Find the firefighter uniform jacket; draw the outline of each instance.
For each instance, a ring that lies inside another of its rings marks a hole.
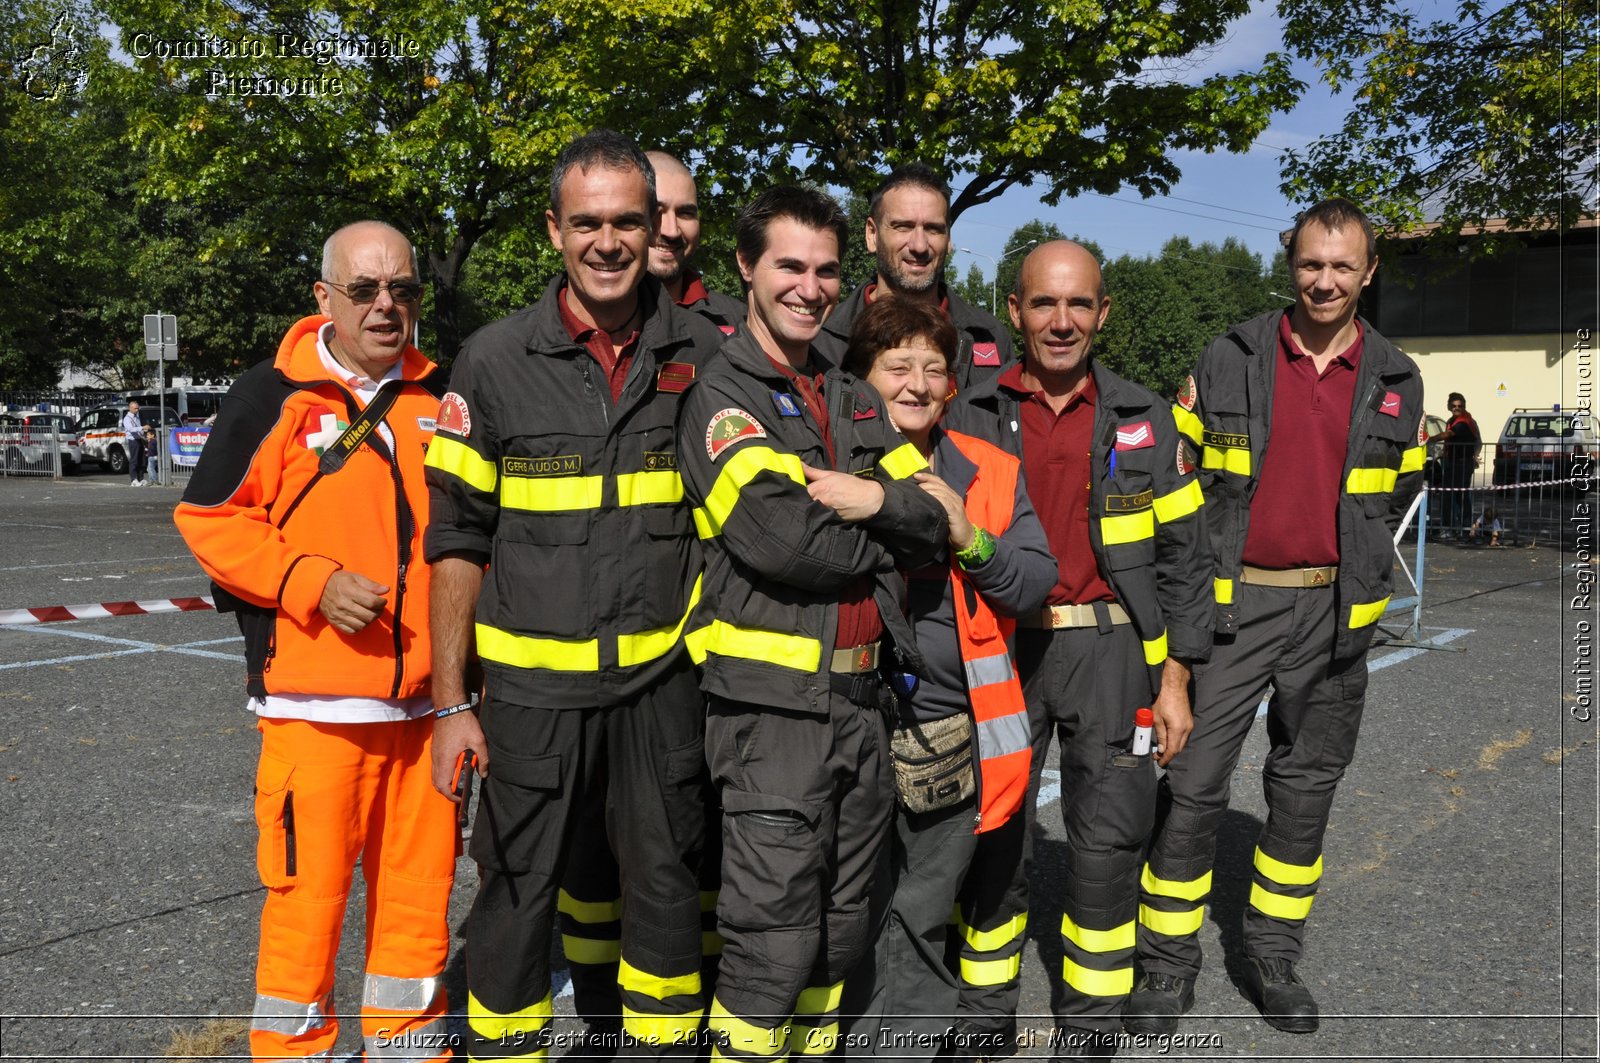
[[[1332,654],[1337,661],[1365,653],[1390,597],[1394,553],[1393,533],[1422,482],[1426,446],[1422,380],[1413,362],[1363,321],[1364,337],[1338,511],[1339,567],[1336,585],[1340,623]],[[1192,375],[1181,390],[1173,414],[1181,431],[1198,454],[1215,575],[1216,629],[1219,634],[1235,632],[1240,621],[1234,595],[1249,523],[1249,509],[1270,434],[1281,311],[1273,310],[1234,327],[1208,345]]]
[[[706,298],[697,300],[681,308],[702,317],[717,327],[724,336],[731,335],[745,318],[747,310],[745,302],[715,291],[706,290]]]
[[[722,340],[714,325],[675,308],[654,278],[643,281],[640,334],[619,402],[613,404],[604,374],[585,347],[571,339],[557,308],[565,274],[554,279],[536,305],[482,328],[469,337],[453,367],[453,388],[439,407],[439,429],[426,461],[432,520],[424,547],[428,562],[453,553],[489,560],[476,611],[476,643],[490,697],[549,708],[603,707],[631,699],[673,668],[698,584],[699,554],[679,472],[674,426],[680,396]]]
[[[395,446],[371,431],[337,472],[323,473],[320,458],[362,411],[344,384],[330,379],[317,351],[317,335],[329,319],[313,315],[291,326],[272,361],[257,363],[236,382],[173,518],[188,545],[215,585],[219,610],[235,612],[244,637],[249,696],[294,693],[398,699],[425,695],[429,691],[428,571],[411,563],[422,539],[427,501],[419,466],[431,435],[444,373],[412,346],[403,352],[397,398],[383,417]],[[330,575],[344,567],[389,585],[388,605],[379,617],[352,636],[335,631],[319,611],[321,595]],[[353,505],[368,509],[371,520],[350,520]]]
[[[958,345],[957,357],[950,369],[959,390],[965,390],[975,381],[997,374],[1015,359],[1010,332],[993,315],[973,307],[945,288],[949,319],[957,331]],[[837,306],[826,322],[814,346],[831,364],[841,364],[846,351],[851,330],[857,317],[865,310],[867,285],[863,285]]]
[[[1165,404],[1152,393],[1096,363],[1091,368],[1098,395],[1091,438],[1089,538],[1100,573],[1128,614],[1140,637],[1154,684],[1169,653],[1188,662],[1208,659],[1211,645],[1210,562],[1205,553],[1201,487],[1193,472],[1180,465],[1178,434]],[[948,427],[987,439],[1021,458],[1023,443],[1019,400],[993,378],[976,383],[945,415]],[[1048,484],[1032,484],[1032,491],[1049,490]]]
[[[837,369],[827,370],[822,390],[829,421],[832,453],[793,385],[742,326],[685,397],[678,430],[685,491],[694,506],[694,524],[705,549],[705,592],[695,626],[704,640],[694,648],[704,655],[701,686],[710,695],[825,716],[829,713],[830,663],[838,630],[838,594],[859,577],[874,576],[876,601],[903,671],[923,670],[900,605],[904,586],[894,568],[927,565],[947,539],[947,521],[942,507],[910,478],[927,464],[893,427],[875,388]],[[808,496],[802,464],[873,477],[884,487],[883,508],[866,522],[850,523]]]

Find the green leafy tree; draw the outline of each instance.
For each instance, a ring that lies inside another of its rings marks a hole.
[[[1600,185],[1595,150],[1600,128],[1595,102],[1600,73],[1600,11],[1593,3],[1553,0],[1523,3],[1458,0],[1453,13],[1430,21],[1404,0],[1364,0],[1331,16],[1328,7],[1299,0],[1281,0],[1280,11],[1287,20],[1286,41],[1302,56],[1315,62],[1334,92],[1353,92],[1356,101],[1341,130],[1282,160],[1283,191],[1289,198],[1309,203],[1327,194],[1342,194],[1364,205],[1378,220],[1400,229],[1437,221],[1442,240],[1450,240],[1463,229],[1504,217],[1512,229],[1570,226],[1584,213],[1593,214]]]
[[[704,145],[722,180],[738,187],[754,174],[796,170],[817,182],[867,192],[888,168],[919,159],[965,179],[952,204],[952,218],[1022,182],[1038,184],[1048,205],[1088,189],[1111,194],[1127,183],[1147,196],[1166,191],[1179,176],[1175,149],[1245,151],[1277,111],[1291,106],[1302,86],[1290,73],[1286,55],[1269,54],[1256,69],[1185,82],[1185,72],[1227,33],[1228,24],[1248,10],[1249,0],[1135,0],[1114,4],[1083,0],[1024,5],[1007,0],[890,0],[871,3],[792,0],[761,33],[765,50],[759,57],[729,62],[729,90],[713,103],[705,125]]]

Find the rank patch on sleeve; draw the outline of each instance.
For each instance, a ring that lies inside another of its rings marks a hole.
[[[972,362],[973,366],[995,367],[1000,365],[1000,357],[997,344],[993,342],[974,342],[972,349]]]
[[[1194,378],[1191,374],[1186,377],[1177,394],[1177,402],[1183,409],[1192,411],[1196,403],[1197,397],[1197,390]]]
[[[453,433],[464,439],[470,437],[471,425],[470,411],[464,399],[456,392],[448,392],[443,396],[436,422],[436,430]]]
[[[1396,392],[1390,391],[1385,394],[1380,404],[1379,412],[1391,417],[1398,417],[1401,404],[1401,398]]]
[[[657,387],[659,391],[670,393],[682,393],[695,380],[696,368],[692,363],[667,361],[662,364],[658,372]]]
[[[1117,427],[1115,449],[1122,450],[1142,449],[1153,446],[1155,442],[1153,428],[1150,421],[1144,421],[1133,424]]]
[[[705,436],[706,449],[710,459],[715,462],[725,450],[742,440],[767,437],[765,430],[751,414],[739,408],[726,408],[715,413],[710,420]]]

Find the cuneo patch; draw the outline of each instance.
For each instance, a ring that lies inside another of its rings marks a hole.
[[[739,408],[725,408],[712,415],[705,434],[705,446],[710,459],[715,462],[722,453],[739,441],[756,438],[767,438],[767,433],[753,415]]]

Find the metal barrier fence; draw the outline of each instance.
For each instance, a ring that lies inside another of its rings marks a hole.
[[[1485,546],[1534,544],[1559,542],[1574,500],[1594,495],[1598,483],[1594,452],[1572,444],[1545,450],[1485,443],[1475,463],[1429,460],[1427,470],[1430,493],[1427,537],[1432,541],[1478,543]]]
[[[0,475],[58,478],[77,471],[82,461],[75,434],[61,431],[54,422],[23,424],[0,419]]]

